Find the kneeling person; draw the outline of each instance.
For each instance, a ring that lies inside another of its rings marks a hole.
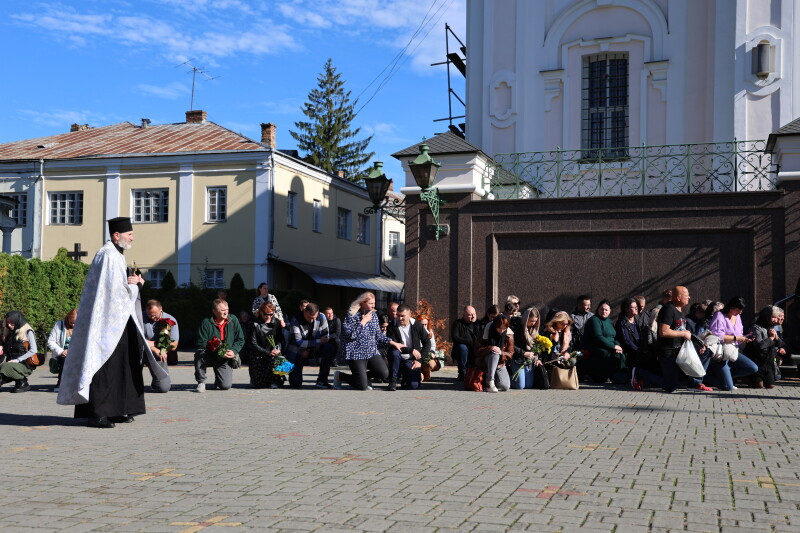
[[[422,359],[430,354],[433,348],[431,339],[421,322],[417,321],[412,322],[410,305],[402,304],[397,309],[397,323],[388,325],[387,336],[392,340],[403,345],[402,349],[398,350],[394,348],[388,351],[387,356],[389,363],[389,385],[388,390],[396,390],[396,381],[400,372],[405,388],[417,389],[421,382],[421,371]]]
[[[230,316],[228,303],[221,299],[215,299],[212,305],[212,317],[205,318],[202,322],[198,331],[198,349],[195,355],[195,376],[197,383],[196,392],[205,392],[206,367],[210,366],[214,369],[216,389],[224,390],[230,389],[232,385],[233,369],[239,368],[241,364],[238,355],[244,344],[244,334],[238,319],[234,316]],[[217,352],[223,343],[227,345],[227,349],[222,356]]]

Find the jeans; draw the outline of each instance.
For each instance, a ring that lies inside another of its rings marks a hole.
[[[459,375],[463,377],[467,365],[472,347],[465,344],[454,343],[451,356],[457,366]]]
[[[386,357],[387,357],[388,374],[388,378],[390,382],[392,381],[397,382],[399,377],[400,369],[402,358],[399,350],[390,347],[387,351]]]
[[[734,390],[734,378],[747,376],[753,374],[758,371],[758,366],[750,359],[746,356],[740,353],[735,362],[726,361],[716,362],[711,364],[712,372],[709,381],[712,385],[716,385],[720,390]]]
[[[351,370],[352,374],[340,373],[339,376],[342,382],[346,383],[358,390],[367,390],[368,384],[368,377],[377,380],[385,380],[388,376],[388,370],[381,356],[377,354],[369,359],[361,360],[347,360],[348,364]]]
[[[708,374],[708,371],[711,360],[711,352],[708,348],[697,354],[698,355],[703,366],[704,370],[706,370],[706,374]],[[690,377],[695,386],[698,386],[704,382],[704,378]]]
[[[634,369],[637,379],[644,381],[646,385],[658,388],[664,388],[664,379],[660,376],[644,368],[640,367],[635,367]]]
[[[510,378],[506,366],[498,367],[500,358],[500,354],[492,352],[486,356],[486,365],[485,384],[488,388],[488,381],[494,381],[497,389],[501,391],[507,391],[510,387]]]

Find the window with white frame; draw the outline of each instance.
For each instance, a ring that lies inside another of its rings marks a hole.
[[[204,271],[205,277],[205,287],[215,289],[224,289],[224,275],[223,277],[224,269],[207,269]]]
[[[50,213],[50,225],[78,225],[82,224],[83,218],[83,192],[53,192],[49,193]]]
[[[296,229],[297,225],[297,210],[298,206],[297,193],[289,190],[287,198],[287,225]]]
[[[132,190],[132,210],[134,223],[156,223],[168,221],[168,189],[142,189],[142,190]]]
[[[338,208],[337,223],[337,237],[340,239],[351,240],[351,211],[343,208]]]
[[[320,200],[314,199],[312,205],[312,230],[315,232],[322,232],[322,203]]]
[[[206,190],[206,222],[224,222],[228,216],[228,187],[208,187]]]
[[[366,215],[360,214],[358,216],[357,235],[356,239],[358,243],[369,244],[369,237],[370,217]]]
[[[628,126],[629,110],[628,87],[628,53],[606,53],[584,56],[582,78],[582,146],[584,159],[600,159],[628,157],[624,147],[628,146]]]
[[[399,232],[390,231],[388,238],[388,256],[394,258],[399,257],[399,245],[400,237]]]
[[[28,193],[3,193],[3,195],[17,200],[18,201],[17,206],[12,209],[11,214],[11,218],[15,220],[17,227],[26,226],[27,224],[27,205]]]
[[[156,289],[162,289],[162,284],[166,274],[166,270],[158,269],[149,269],[147,273],[148,274],[148,278],[151,288]]]

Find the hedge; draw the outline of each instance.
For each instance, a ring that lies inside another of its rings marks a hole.
[[[19,255],[0,254],[0,308],[3,318],[8,311],[21,311],[33,328],[46,338],[55,323],[63,318],[69,310],[78,307],[83,286],[88,270],[87,264],[69,259],[66,248],[61,248],[52,260],[27,259]],[[211,315],[211,303],[217,296],[217,289],[202,289],[194,285],[175,287],[173,275],[169,271],[165,277],[164,289],[152,289],[146,281],[141,296],[143,305],[148,299],[156,299],[161,302],[165,311],[177,318],[181,333],[180,348],[185,349],[194,349],[195,333],[203,319]],[[257,291],[245,288],[240,275],[236,274],[227,293],[227,300],[232,314],[250,310]],[[307,299],[307,295],[296,291],[272,291],[281,303],[282,308],[289,318],[294,314],[301,299]]]
[[[21,311],[33,328],[47,335],[57,320],[62,320],[68,311],[78,307],[85,278],[88,271],[88,265],[69,259],[66,248],[60,248],[55,258],[48,261],[42,261],[38,259],[27,259],[19,255],[0,254],[0,308],[4,317],[8,311]]]

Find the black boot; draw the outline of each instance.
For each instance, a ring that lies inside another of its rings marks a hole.
[[[30,390],[30,386],[26,378],[22,380],[16,380],[14,388],[11,393],[21,393],[26,392]]]
[[[133,416],[129,415],[123,415],[125,416],[109,417],[108,419],[110,422],[115,423],[131,423],[135,420]]]
[[[105,417],[98,418],[89,418],[87,425],[88,427],[99,428],[114,428],[115,424],[109,421],[109,419]]]

